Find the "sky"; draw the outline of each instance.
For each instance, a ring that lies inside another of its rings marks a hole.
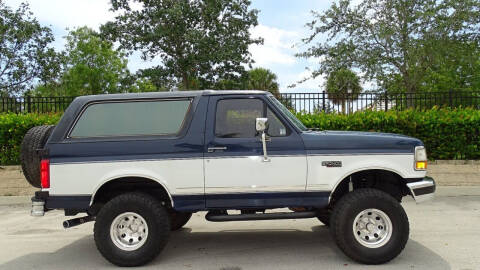
[[[301,59],[294,56],[298,52],[306,49],[305,45],[301,45],[301,39],[309,35],[309,31],[304,25],[312,19],[310,10],[321,11],[329,8],[331,1],[323,0],[252,0],[251,7],[260,10],[258,19],[259,25],[251,29],[252,36],[260,36],[264,38],[264,45],[253,45],[249,49],[255,62],[254,67],[262,67],[267,68],[274,72],[278,77],[281,92],[320,92],[323,88],[324,78],[318,78],[307,81],[293,88],[286,87],[309,75],[307,68],[314,69],[319,59]],[[62,50],[65,43],[64,37],[68,34],[68,30],[86,25],[98,31],[100,25],[114,18],[114,14],[109,11],[110,5],[109,0],[4,0],[6,4],[16,10],[21,2],[29,2],[31,10],[40,23],[51,28],[55,37],[54,47],[58,50]],[[141,60],[139,53],[134,53],[129,59],[129,69],[133,72],[141,68],[158,65],[160,60],[146,61]]]

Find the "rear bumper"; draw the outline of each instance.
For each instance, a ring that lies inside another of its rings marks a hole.
[[[32,207],[31,216],[43,216],[46,211],[53,209],[63,209],[67,210],[71,212],[84,212],[89,209],[90,202],[91,196],[80,195],[58,196],[51,196],[48,191],[37,191],[32,199]]]
[[[47,211],[46,206],[46,201],[48,197],[48,192],[40,191],[36,191],[34,196],[31,199],[32,203],[31,216],[37,217],[44,216],[45,212]]]
[[[428,177],[425,177],[420,181],[408,183],[407,184],[408,187],[412,196],[418,204],[419,203],[424,202],[430,200],[434,198],[434,193],[436,189],[436,185],[434,179],[430,177],[426,176]]]

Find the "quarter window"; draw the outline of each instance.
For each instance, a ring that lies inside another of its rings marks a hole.
[[[121,136],[163,135],[174,135],[178,134],[182,127],[185,118],[191,103],[191,99],[185,100],[136,101],[124,102],[114,102],[93,104],[87,107],[77,122],[70,135],[71,138],[94,137]]]

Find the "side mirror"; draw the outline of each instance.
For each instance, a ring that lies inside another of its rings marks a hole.
[[[256,118],[256,131],[261,133],[261,138],[263,150],[264,158],[263,157],[263,162],[270,162],[270,160],[267,153],[266,140],[266,132],[268,129],[268,119],[266,118]]]
[[[259,132],[265,132],[268,128],[268,118],[256,118],[256,131]]]

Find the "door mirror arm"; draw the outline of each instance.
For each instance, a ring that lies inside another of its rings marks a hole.
[[[256,118],[256,131],[260,133],[261,133],[261,138],[263,150],[263,162],[270,162],[270,158],[268,157],[266,143],[268,138],[267,137],[266,131],[268,130],[268,119],[266,118]]]

